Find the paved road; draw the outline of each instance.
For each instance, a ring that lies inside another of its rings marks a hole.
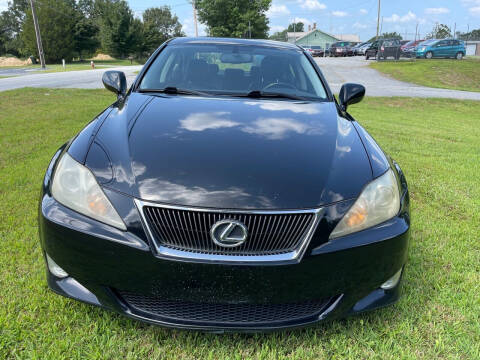
[[[347,58],[315,58],[322,69],[333,91],[337,93],[343,83],[352,82],[363,84],[367,90],[367,96],[395,96],[418,97],[433,97],[480,100],[480,92],[468,92],[424,87],[391,79],[368,67],[368,62],[360,57],[351,57]],[[105,69],[50,73],[41,74],[35,73],[22,76],[0,79],[0,91],[24,87],[84,88],[99,88],[103,87],[101,80],[102,75]],[[142,66],[125,66],[108,69],[125,71],[129,85],[135,78],[134,72],[140,70]]]
[[[143,66],[125,66],[121,67],[114,67],[106,69],[72,71],[40,74],[38,73],[8,78],[0,79],[0,91],[8,90],[25,87],[75,88],[102,88],[103,86],[101,79],[103,74],[106,70],[117,70],[124,71],[127,77],[128,84],[132,83],[136,76],[135,72],[140,70]]]
[[[367,61],[362,57],[334,58],[325,57],[327,58],[315,58],[322,70],[333,91],[338,93],[342,84],[348,82],[354,82],[366,86],[366,96],[395,96],[418,97],[432,97],[480,100],[480,92],[471,92],[432,88],[420,86],[409,83],[398,81],[385,76],[367,65],[372,61]]]

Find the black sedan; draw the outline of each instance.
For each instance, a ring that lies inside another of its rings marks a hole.
[[[397,301],[406,259],[410,230],[409,197],[405,177],[398,164],[384,153],[370,135],[348,114],[348,106],[359,102],[366,92],[362,85],[344,84],[337,102],[312,56],[293,44],[265,41],[208,38],[179,38],[166,42],[152,55],[128,91],[123,72],[107,71],[103,80],[106,87],[117,95],[117,100],[88,124],[77,136],[60,147],[51,160],[43,182],[39,210],[40,239],[47,267],[47,283],[55,293],[122,313],[131,318],[170,327],[223,331],[269,330],[308,325],[382,307]]]

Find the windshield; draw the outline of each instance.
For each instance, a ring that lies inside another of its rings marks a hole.
[[[191,44],[168,45],[156,58],[144,76],[139,87],[140,91],[157,90],[173,87],[178,89],[200,91],[204,93],[219,95],[246,95],[253,92],[284,94],[315,100],[324,100],[328,98],[324,87],[314,68],[306,56],[299,50],[288,50],[269,47],[238,44]]]
[[[427,40],[422,42],[418,45],[429,45],[434,43],[438,41],[439,40]]]

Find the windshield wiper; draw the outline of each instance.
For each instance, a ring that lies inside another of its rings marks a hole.
[[[269,92],[265,92],[258,90],[254,90],[245,95],[248,97],[257,98],[283,98],[295,100],[305,100],[305,98],[290,94],[282,93]]]
[[[209,94],[202,92],[194,90],[183,89],[179,89],[175,87],[169,87],[171,86],[160,89],[139,89],[139,92],[144,93],[152,92],[157,93],[173,94],[192,95],[205,96],[209,96]]]

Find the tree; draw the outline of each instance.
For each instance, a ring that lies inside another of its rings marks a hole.
[[[0,53],[9,53],[18,56],[23,55],[23,50],[24,46],[21,37],[21,32],[23,24],[25,20],[27,10],[29,10],[29,5],[28,0],[13,0],[8,2],[8,9],[0,14]]]
[[[402,40],[403,38],[399,33],[395,32],[386,32],[388,33],[384,33],[379,36],[379,39],[395,39]],[[376,40],[376,36],[373,36],[372,38],[368,40],[368,42],[372,42]]]
[[[175,37],[186,36],[182,31],[182,25],[178,22],[178,17],[172,14],[170,9],[167,5],[162,7],[150,8],[144,11],[143,15],[144,47],[148,53],[152,53],[160,45],[169,38]]]
[[[303,22],[300,22],[296,23],[292,23],[288,25],[287,29],[284,30],[279,32],[276,32],[269,37],[269,39],[279,41],[287,41],[287,32],[303,32],[304,30],[304,24]]]
[[[134,18],[131,10],[125,0],[95,0],[94,13],[100,30],[99,35],[102,50],[114,57],[124,58],[134,51],[137,44],[132,42],[135,37],[131,29],[134,22]]]
[[[100,42],[98,38],[99,29],[96,23],[90,18],[83,17],[79,16],[74,28],[74,32],[73,36],[74,40],[74,49],[80,59],[81,59],[83,55],[90,55],[94,53],[99,46]]]
[[[287,29],[284,30],[280,32],[276,32],[270,36],[269,37],[270,40],[281,41],[287,41]]]
[[[234,37],[238,38],[245,37],[260,38],[267,38],[268,34],[268,20],[266,13],[271,4],[271,0],[196,0],[196,6],[200,22],[207,25],[208,34],[212,36],[229,37]]]
[[[93,0],[78,0],[77,2],[77,6],[78,10],[82,13],[83,17],[92,19],[95,18],[95,1]]]
[[[476,29],[466,33],[460,33],[458,36],[458,38],[462,40],[479,41],[480,39],[480,29]]]
[[[304,24],[303,22],[299,22],[297,23],[293,23],[289,24],[288,29],[287,27],[287,32],[303,32],[304,30]]]
[[[443,24],[439,24],[437,23],[432,30],[426,37],[428,39],[442,39],[450,37],[452,37],[452,32],[450,28],[447,25]]]
[[[62,59],[69,61],[73,58],[74,52],[74,32],[77,15],[74,0],[42,0],[41,5],[38,1],[36,4],[38,21],[40,27],[46,62],[56,62]],[[25,20],[23,24],[21,36],[24,44],[24,54],[37,54],[37,47],[35,30],[31,11],[27,11]]]

